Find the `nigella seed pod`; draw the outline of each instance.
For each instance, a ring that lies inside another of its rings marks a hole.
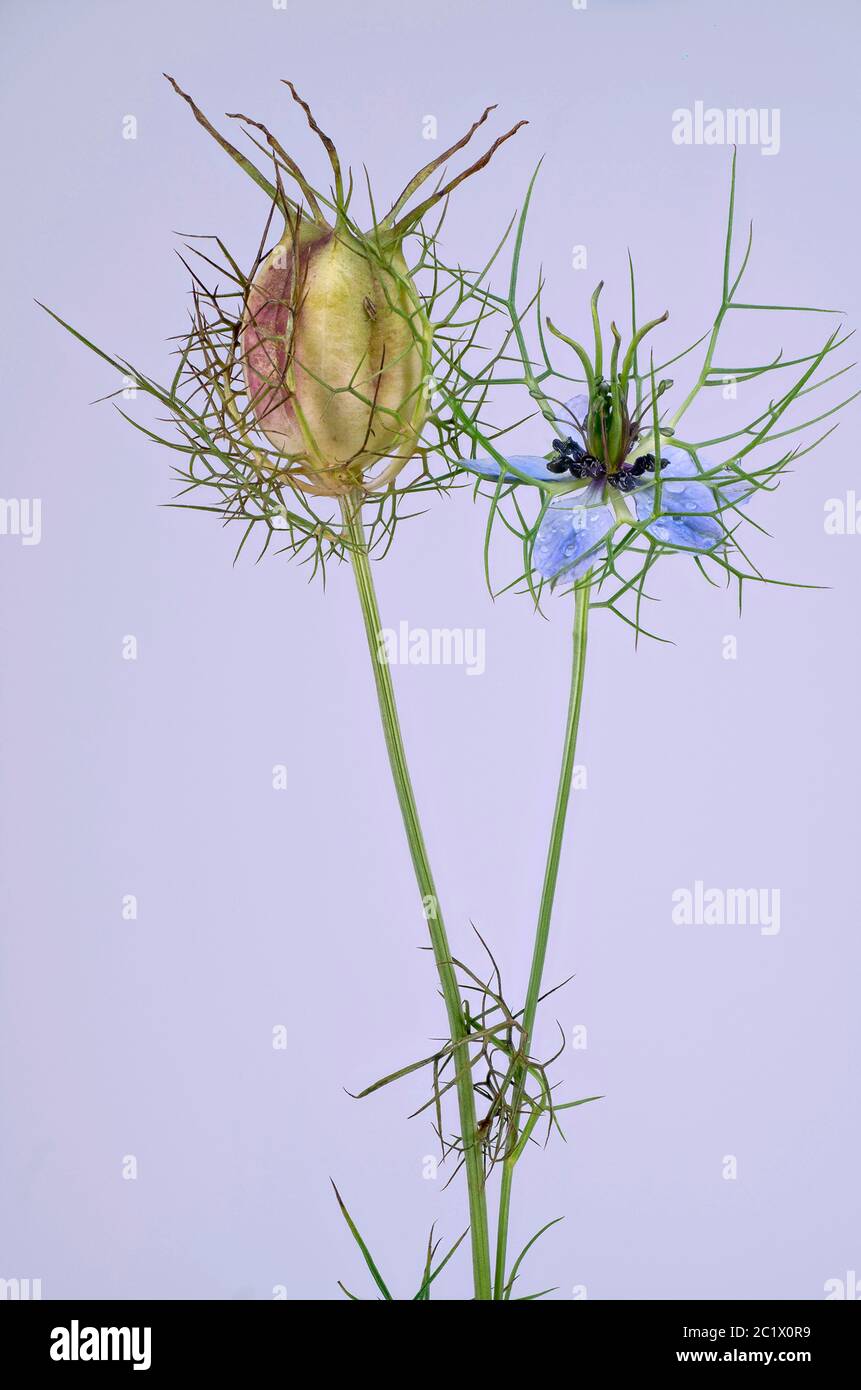
[[[265,126],[237,112],[233,117],[264,136],[274,163],[275,184],[218,133],[191,99],[169,78],[176,91],[187,101],[198,121],[270,196],[274,212],[284,217],[284,231],[244,284],[244,305],[235,333],[240,378],[247,399],[238,401],[233,371],[227,377],[225,406],[232,425],[244,432],[252,422],[265,442],[257,457],[260,471],[309,494],[329,496],[363,495],[386,487],[416,452],[427,420],[433,330],[424,303],[408,267],[402,246],[428,210],[447,198],[454,188],[489,162],[498,147],[521,127],[522,121],[496,140],[481,158],[410,208],[412,197],[443,164],[469,141],[494,108],[489,106],[464,137],[425,166],[406,186],[387,214],[365,231],[351,217],[352,176],[345,187],[337,151],[291,83],[286,84],[324,146],[334,177],[329,196],[315,191],[294,160]],[[299,191],[293,198],[284,191],[285,179]]]
[[[276,452],[289,460],[298,484],[310,491],[335,495],[362,485],[370,470],[376,485],[387,481],[413,456],[426,419],[432,330],[398,244],[372,251],[346,229],[315,225],[289,228],[253,279],[240,334],[249,401],[259,427]]]

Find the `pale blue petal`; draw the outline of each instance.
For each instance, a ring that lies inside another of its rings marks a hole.
[[[714,493],[710,487],[700,482],[667,481],[664,477],[662,481],[660,506],[662,511],[676,514],[695,515],[715,512],[718,506]],[[636,512],[639,520],[646,520],[655,510],[656,487],[651,483],[637,489],[633,494]]]
[[[532,479],[538,481],[557,482],[561,479],[547,468],[547,460],[539,456],[518,456],[511,456],[508,462]],[[477,473],[482,477],[495,480],[500,476],[501,468],[497,461],[489,458],[477,458],[456,460],[455,466]],[[505,478],[506,483],[515,483],[524,481],[511,472],[507,472]]]
[[[589,397],[583,393],[567,400],[562,407],[556,425],[563,437],[580,437],[580,433],[575,422],[583,422],[588,413],[589,407]]]
[[[727,538],[725,528],[713,513],[718,512],[724,503],[746,501],[752,491],[745,483],[722,485],[713,481],[696,481],[698,475],[709,469],[705,461],[700,464],[691,455],[675,446],[662,448],[661,463],[661,516],[647,526],[647,532],[664,545],[708,551]],[[640,486],[633,494],[635,510],[639,521],[646,521],[655,511],[656,486],[651,475],[648,483]]]
[[[705,515],[683,516],[675,515],[663,516],[646,527],[647,532],[664,545],[707,551],[713,549],[725,536],[724,529],[714,517]]]
[[[589,569],[602,562],[606,549],[601,543],[606,535],[614,528],[615,518],[612,508],[606,505],[584,506],[566,497],[556,501],[549,506],[540,525],[533,552],[533,566],[543,578],[553,580],[564,575],[566,579],[574,580],[580,577]]]
[[[662,446],[661,455],[661,478],[670,480],[677,479],[696,480],[703,470],[692,456],[685,451],[675,446]],[[628,456],[631,461],[637,458],[640,452],[635,447]]]
[[[669,503],[666,509],[672,511],[688,511],[698,513],[705,511],[715,511],[725,507],[745,505],[758,489],[754,485],[731,474],[723,476],[713,477],[703,482],[715,496],[717,502],[708,507],[703,506],[677,507]],[[713,466],[706,459],[700,460],[700,468],[692,457],[681,450],[671,446],[662,452],[662,476],[666,478],[696,477],[698,472],[710,472]]]
[[[737,506],[746,504],[758,489],[754,485],[743,481],[734,481],[725,483],[719,480],[715,483],[715,491],[723,505]]]
[[[698,470],[693,458],[684,451],[674,446],[662,446],[661,453],[661,472],[663,477],[672,478],[692,478],[696,476]],[[632,453],[632,457],[637,457],[636,448]]]
[[[694,459],[684,451],[671,446],[661,451],[661,511],[675,514],[698,515],[715,512],[718,508],[714,490],[704,482],[694,481],[700,471]],[[640,521],[646,520],[654,513],[656,489],[651,474],[648,483],[642,484],[633,494],[636,513]]]

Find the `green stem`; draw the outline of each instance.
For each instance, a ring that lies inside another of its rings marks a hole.
[[[432,947],[446,1009],[451,1040],[462,1045],[455,1051],[456,1085],[469,1204],[475,1298],[484,1302],[491,1299],[490,1255],[483,1158],[478,1136],[474,1093],[463,1007],[451,952],[425,844],[408,767],[388,661],[380,659],[382,628],[358,497],[342,500],[342,515],[366,631],[386,745],[418,887],[424,903]]]
[[[575,591],[575,608],[573,630],[571,683],[560,772],[549,843],[530,974],[522,1019],[524,1048],[529,1049],[539,1000],[549,938],[572,777],[584,682],[590,593],[587,578]],[[506,1262],[511,1195],[515,1166],[525,1147],[523,1136],[514,1132],[504,1161],[500,1189],[494,1283],[494,1300],[504,1299]],[[518,1116],[526,1077],[522,1068],[514,1083],[513,1114]]]

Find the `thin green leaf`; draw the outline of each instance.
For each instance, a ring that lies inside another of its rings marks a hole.
[[[368,1269],[386,1301],[393,1301],[392,1295],[386,1285],[372,1257],[370,1252],[352,1218],[334,1182],[330,1179],[342,1214],[361,1252]]]
[[[425,1278],[413,1301],[429,1299],[428,1291],[430,1286],[453,1256],[467,1235],[469,1227],[461,1235],[433,1271],[429,1268],[433,1252],[429,1249]]]

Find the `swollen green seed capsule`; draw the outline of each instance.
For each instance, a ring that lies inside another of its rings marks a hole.
[[[258,271],[250,291],[242,328],[242,352],[249,398],[258,425],[274,449],[285,458],[298,485],[316,493],[338,495],[363,485],[366,474],[387,482],[414,453],[426,419],[431,328],[397,242],[384,249],[376,239],[372,245],[348,231],[314,224],[295,235],[288,231]]]

